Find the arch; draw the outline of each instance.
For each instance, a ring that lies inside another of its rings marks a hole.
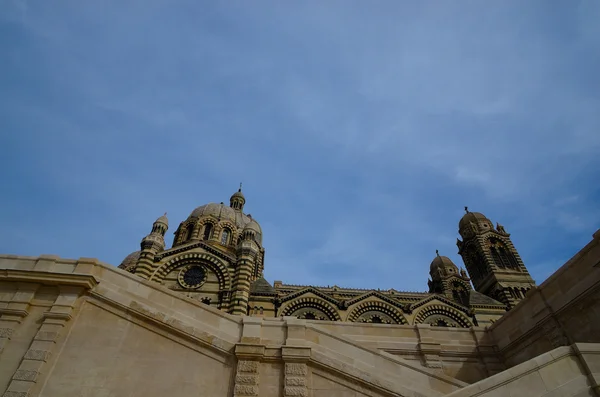
[[[185,241],[189,241],[192,238],[193,234],[194,226],[196,226],[192,223],[190,223],[186,226],[185,233]]]
[[[229,245],[232,234],[232,233],[229,227],[224,227],[222,230],[221,234],[221,238],[220,240],[221,244],[225,246]]]
[[[324,300],[316,297],[302,297],[291,301],[280,309],[280,316],[293,316],[294,313],[302,309],[315,309],[320,311],[326,315],[330,321],[341,321],[341,318],[336,308]]]
[[[464,306],[469,306],[469,288],[463,280],[454,279],[451,283],[451,289],[454,300],[458,303]]]
[[[211,238],[214,225],[210,222],[205,222],[203,227],[204,227],[202,234],[203,238],[203,240],[208,240]]]
[[[468,328],[472,326],[471,321],[463,314],[457,310],[452,307],[436,304],[430,305],[423,308],[415,314],[414,320],[414,324],[425,323],[428,318],[437,316],[441,316],[449,318],[455,322],[461,327]]]
[[[231,290],[231,277],[226,265],[219,259],[211,255],[204,253],[186,253],[175,257],[161,266],[157,268],[149,279],[151,281],[161,282],[168,273],[174,269],[190,263],[195,263],[200,262],[205,265],[216,274],[219,284],[219,290]]]
[[[397,324],[408,324],[406,319],[398,308],[395,307],[388,303],[380,301],[367,301],[359,304],[352,309],[348,315],[347,320],[353,322],[357,322],[362,315],[368,312],[378,312],[384,314],[389,317]]]

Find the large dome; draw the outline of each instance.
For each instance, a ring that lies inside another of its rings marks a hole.
[[[118,267],[118,268],[126,270],[135,265],[140,257],[141,253],[140,251],[135,251],[128,255],[122,262]]]
[[[224,204],[209,203],[205,205],[200,206],[193,210],[189,217],[190,218],[200,218],[208,216],[212,216],[219,220],[228,220],[234,223],[238,228],[242,229],[251,222],[254,224],[253,227],[257,227],[261,233],[260,227],[256,221],[251,216],[247,215]]]

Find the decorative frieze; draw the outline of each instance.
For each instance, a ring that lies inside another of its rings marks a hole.
[[[51,352],[50,351],[42,350],[35,350],[32,349],[28,350],[24,357],[24,358],[28,360],[41,361],[47,361],[50,356]]]
[[[285,364],[284,375],[284,384],[283,397],[303,397],[308,396],[308,391],[310,371],[307,364],[311,356],[311,348],[303,346],[295,346],[290,345],[282,347],[282,358]]]
[[[3,397],[29,397],[29,393],[28,392],[20,391],[6,391],[3,395]]]
[[[24,370],[18,369],[14,374],[12,378],[13,380],[26,381],[34,382],[36,381],[39,374],[39,372],[38,371],[30,370]]]
[[[238,360],[236,372],[234,391],[234,397],[259,396],[259,362],[255,360]]]
[[[308,366],[304,363],[285,363],[285,374],[284,397],[304,397],[308,396]]]
[[[10,339],[13,333],[14,333],[14,329],[12,328],[0,328],[0,338],[3,338]]]
[[[34,339],[34,340],[41,341],[45,341],[54,342],[57,340],[58,336],[58,332],[40,330],[36,335]]]
[[[569,344],[567,339],[564,334],[560,326],[554,318],[551,318],[550,320],[543,324],[542,329],[545,336],[550,342],[554,348],[562,346],[565,346]]]

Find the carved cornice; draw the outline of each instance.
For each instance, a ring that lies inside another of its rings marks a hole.
[[[0,315],[6,315],[19,317],[23,318],[27,316],[29,314],[28,311],[24,310],[16,309],[4,308],[0,308]]]
[[[81,287],[87,290],[91,289],[98,284],[98,280],[92,275],[46,272],[31,270],[5,269],[0,269],[0,281],[10,281],[21,282],[40,283],[46,285],[64,285]]]
[[[47,311],[42,314],[43,319],[56,319],[68,321],[72,318],[71,314],[67,313],[57,312]]]

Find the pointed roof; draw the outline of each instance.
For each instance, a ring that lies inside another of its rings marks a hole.
[[[471,290],[469,300],[469,306],[477,305],[492,306],[500,306],[504,307],[504,304],[494,299],[475,290]]]
[[[276,292],[272,285],[263,277],[260,277],[252,283],[250,289],[250,293],[256,295],[276,295]]]

